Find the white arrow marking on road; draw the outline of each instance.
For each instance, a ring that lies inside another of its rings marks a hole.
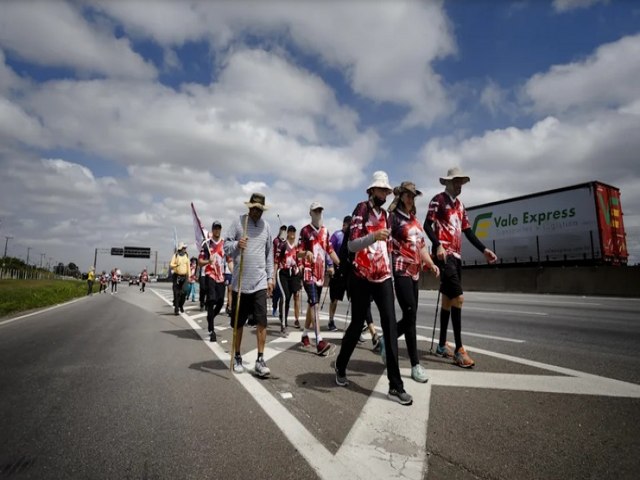
[[[411,383],[409,389],[416,405],[412,407],[405,407],[386,399],[388,384],[385,374],[381,376],[358,418],[337,453],[333,455],[305,426],[252,375],[233,375],[252,396],[322,479],[352,479],[391,478],[422,479],[426,468],[426,443],[431,391],[433,385],[493,389],[640,398],[640,386],[635,384],[467,346],[468,350],[501,359],[558,373],[565,376],[508,374],[466,371],[430,370],[430,381],[426,384]],[[299,335],[293,334],[286,338],[278,338],[268,343],[264,353],[267,361],[299,342]],[[229,366],[230,356],[216,343],[210,343],[203,338],[204,342],[225,365]],[[181,314],[194,330],[201,331],[199,325],[188,315]],[[342,332],[323,333],[324,338],[342,338]],[[410,378],[410,369],[400,369],[404,378]],[[172,301],[153,291],[169,305]],[[254,350],[244,355],[256,355]]]

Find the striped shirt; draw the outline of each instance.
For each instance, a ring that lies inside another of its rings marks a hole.
[[[261,290],[267,289],[267,282],[273,280],[273,240],[269,224],[262,219],[255,222],[249,217],[247,224],[247,245],[244,252],[241,288],[241,293],[251,293]],[[242,238],[244,221],[247,213],[239,217],[231,226],[227,233],[224,243],[224,251],[226,255],[232,258],[234,266],[232,281],[232,291],[238,291],[238,286],[241,251],[238,247],[238,241]]]

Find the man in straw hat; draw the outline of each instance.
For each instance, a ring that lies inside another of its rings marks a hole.
[[[246,204],[249,209],[248,213],[242,215],[231,225],[224,242],[224,253],[232,258],[234,266],[232,278],[232,303],[231,326],[238,329],[235,336],[233,367],[234,373],[242,373],[244,369],[241,354],[241,347],[243,328],[250,315],[257,326],[257,348],[258,352],[255,368],[256,376],[265,377],[270,376],[270,370],[267,366],[263,354],[266,340],[267,316],[267,297],[271,295],[273,290],[274,271],[272,234],[269,224],[261,218],[264,210],[268,208],[265,204],[265,196],[260,193],[253,193]],[[238,295],[240,295],[239,308],[237,312],[238,304]]]
[[[418,280],[422,269],[432,272],[438,278],[439,269],[432,260],[426,247],[423,228],[416,216],[415,197],[422,195],[413,182],[405,181],[398,187],[394,188],[395,199],[389,208],[390,213],[392,266],[396,296],[402,311],[402,319],[397,323],[398,337],[404,335],[411,364],[411,378],[417,382],[424,383],[428,381],[426,370],[420,365],[417,346],[416,326],[418,302]]]
[[[464,206],[459,197],[463,185],[470,181],[470,177],[464,174],[460,168],[454,167],[447,171],[447,177],[440,177],[440,183],[445,186],[445,191],[438,194],[431,200],[424,224],[424,229],[432,243],[441,273],[440,291],[442,295],[442,301],[440,313],[440,340],[435,354],[448,358],[453,358],[456,365],[465,368],[473,367],[475,363],[468,355],[462,344],[461,335],[461,311],[464,299],[462,287],[461,234],[464,233],[470,243],[483,253],[488,263],[494,263],[498,257],[480,241],[472,231]],[[452,350],[446,341],[449,318],[450,316],[455,340],[455,350]]]
[[[387,212],[382,208],[388,195],[392,193],[387,174],[382,171],[376,171],[373,175],[373,180],[367,189],[368,199],[358,204],[353,211],[348,240],[348,250],[355,253],[352,266],[351,291],[352,310],[351,322],[345,333],[335,367],[336,385],[347,386],[346,369],[350,358],[358,342],[372,297],[379,310],[383,338],[389,384],[388,398],[404,405],[412,405],[412,397],[405,391],[398,364],[398,352],[396,322],[391,267],[389,255],[389,234]]]

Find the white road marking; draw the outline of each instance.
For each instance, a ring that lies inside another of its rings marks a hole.
[[[640,398],[640,385],[629,383],[565,368],[467,346],[468,350],[509,361],[542,369],[564,375],[530,375],[477,372],[466,370],[429,370],[430,381],[425,385],[411,382],[409,369],[401,369],[401,373],[407,380],[407,389],[414,398],[415,407],[405,407],[386,399],[387,384],[386,374],[381,376],[358,418],[336,454],[332,455],[294,415],[251,374],[234,375],[236,379],[258,403],[305,459],[321,479],[354,479],[391,478],[422,479],[426,469],[426,443],[431,391],[433,385],[543,392]],[[299,335],[291,335],[287,338],[279,337],[269,342],[265,348],[265,359],[272,359],[300,341]],[[230,356],[218,344],[202,340],[220,361],[229,366]],[[344,332],[321,332],[324,338],[341,338]],[[200,327],[185,313],[181,317],[196,330]],[[171,301],[154,292],[170,306]],[[253,350],[246,353],[247,357],[257,352]],[[406,421],[409,414],[412,421]],[[418,339],[428,338],[420,335]]]
[[[465,304],[463,308],[466,311],[470,310],[479,311],[491,312],[497,314],[508,314],[525,315],[544,316],[548,316],[548,313],[540,312],[536,312],[521,310],[511,310],[500,308],[488,308],[469,306]],[[435,307],[435,304],[431,304],[420,302],[419,303],[420,306]]]
[[[13,319],[5,320],[0,322],[0,326],[2,326],[19,320],[50,311],[55,309],[81,301],[89,297],[90,296],[86,296],[78,298],[59,304],[40,310],[27,314],[12,318]]]

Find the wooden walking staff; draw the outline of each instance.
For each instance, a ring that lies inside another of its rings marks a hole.
[[[240,305],[241,291],[243,269],[244,257],[244,249],[241,249],[240,260],[238,273],[237,294],[234,315],[234,322],[232,343],[230,360],[229,364],[230,368],[230,373],[233,369],[233,365],[235,354],[235,347],[237,335],[237,329]],[[247,213],[244,220],[242,238],[246,237],[247,233],[249,214]]]

